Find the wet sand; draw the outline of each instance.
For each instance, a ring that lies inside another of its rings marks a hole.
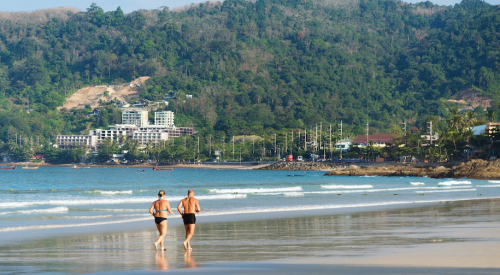
[[[138,274],[167,270],[173,273],[236,274],[274,273],[279,274],[473,274],[498,274],[500,270],[497,254],[500,243],[500,200],[473,200],[397,209],[359,209],[345,213],[309,212],[309,217],[302,212],[295,217],[275,213],[252,215],[238,219],[234,216],[219,216],[201,217],[192,244],[194,251],[186,254],[181,244],[184,234],[180,221],[170,220],[166,242],[167,251],[155,253],[151,245],[157,235],[153,221],[148,221],[144,228],[134,228],[123,225],[121,230],[85,233],[82,228],[75,234],[0,245],[0,273],[59,273]],[[31,234],[27,230],[19,234]]]

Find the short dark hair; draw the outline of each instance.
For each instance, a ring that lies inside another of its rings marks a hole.
[[[165,191],[164,190],[160,190],[158,193],[159,196],[164,196],[165,195]]]

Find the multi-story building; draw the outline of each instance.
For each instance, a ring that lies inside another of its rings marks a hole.
[[[113,130],[126,131],[128,136],[133,136],[133,132],[138,130],[139,128],[139,126],[130,124],[118,124],[114,125],[110,125],[110,129]]]
[[[174,113],[171,111],[164,111],[160,112],[155,112],[155,123],[153,124],[160,126],[174,126]]]
[[[123,109],[122,116],[122,124],[135,125],[140,127],[149,125],[148,124],[148,111],[144,109],[134,108],[125,108],[127,109]]]
[[[150,141],[155,144],[157,144],[161,141],[165,141],[168,140],[169,135],[165,132],[150,132],[134,131],[132,138],[133,139],[138,141],[140,145],[145,145],[149,143]]]
[[[56,142],[59,148],[73,148],[83,146],[85,146],[90,149],[95,149],[98,144],[98,136],[94,135],[58,135],[56,138]]]

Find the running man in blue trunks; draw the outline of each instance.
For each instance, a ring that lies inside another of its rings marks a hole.
[[[172,211],[169,202],[165,198],[165,191],[161,189],[158,193],[159,199],[152,204],[149,211],[155,219],[156,226],[160,234],[156,242],[154,242],[154,246],[156,251],[158,250],[158,245],[159,243],[165,252],[164,240],[167,232],[167,212],[172,214]]]
[[[200,204],[196,198],[194,198],[194,190],[188,190],[188,197],[181,200],[177,208],[183,220],[186,232],[186,238],[183,244],[185,250],[192,250],[190,243],[190,241],[194,234],[195,230],[195,223],[196,221],[195,212],[200,212],[201,210]],[[184,212],[182,212],[182,208],[184,208]]]

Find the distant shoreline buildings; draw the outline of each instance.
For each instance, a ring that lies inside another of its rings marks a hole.
[[[128,137],[133,140],[137,140],[140,146],[145,146],[150,142],[157,144],[162,141],[166,141],[172,138],[177,138],[186,135],[195,135],[194,127],[175,127],[174,122],[174,113],[170,111],[155,112],[154,126],[149,124],[148,115],[148,110],[141,108],[124,108],[122,114],[122,124],[111,125],[109,130],[97,129],[90,131],[88,135],[58,135],[56,139],[56,143],[59,148],[72,148],[84,145],[95,152],[97,148],[105,139],[114,140],[120,142],[124,137]]]

